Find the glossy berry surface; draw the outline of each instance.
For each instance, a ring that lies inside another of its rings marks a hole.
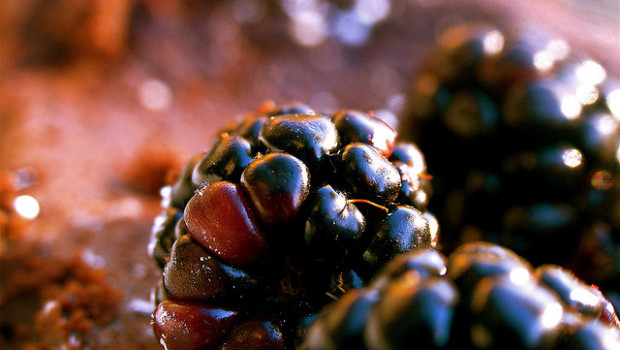
[[[426,209],[430,191],[424,156],[416,145],[396,141],[396,131],[372,114],[354,110],[339,110],[331,114],[321,114],[302,104],[279,106],[264,104],[258,111],[220,133],[212,149],[191,159],[175,183],[163,189],[163,213],[154,221],[149,248],[156,263],[162,270],[162,282],[154,294],[157,307],[153,315],[154,333],[168,349],[293,349],[301,343],[307,328],[322,306],[351,290],[366,287],[371,276],[399,254],[414,251],[432,251],[437,241],[439,227],[432,213]],[[359,304],[359,311],[347,317],[355,320],[367,304]],[[353,326],[342,330],[344,335],[357,332]]]
[[[346,146],[339,155],[338,164],[343,174],[343,180],[346,185],[346,189],[352,193],[357,197],[377,202],[380,204],[385,204],[393,202],[398,195],[401,185],[401,177],[398,171],[390,161],[381,155],[377,149],[366,144],[356,142]]]
[[[364,216],[354,203],[348,202],[344,194],[337,191],[329,184],[318,189],[315,194],[316,198],[310,212],[304,232],[304,237],[307,245],[313,252],[317,256],[323,256],[327,257],[339,254],[347,254],[351,248],[356,247],[356,242],[360,241],[366,229],[366,220]]]
[[[206,182],[210,183],[218,181],[238,179],[242,171],[252,160],[251,145],[249,141],[241,137],[236,136],[232,137],[227,134],[220,136],[212,151],[205,155],[193,169],[192,174],[192,185],[197,186]]]
[[[234,323],[238,315],[236,312],[202,304],[168,300],[164,300],[157,307],[153,315],[153,328],[156,336],[160,339],[160,343],[170,350],[176,348],[181,349],[217,349],[219,343],[225,336],[228,330]]]
[[[571,272],[556,265],[544,265],[535,269],[524,259],[512,251],[495,244],[483,242],[472,242],[460,246],[447,257],[437,251],[417,251],[399,255],[375,275],[367,287],[350,291],[324,308],[310,328],[302,348],[307,350],[324,349],[408,349],[413,347],[431,349],[615,349],[620,347],[620,324],[613,308],[604,317],[600,307],[608,301],[596,288],[575,277]]]
[[[310,187],[310,174],[306,165],[294,156],[284,153],[270,153],[248,165],[243,172],[240,181],[249,198],[254,211],[265,226],[284,225],[295,221],[300,214],[303,204],[309,193]]]
[[[231,182],[221,181],[212,184],[201,189],[192,197],[185,209],[183,219],[192,238],[213,252],[225,261],[239,265],[248,265],[260,258],[267,248],[264,233],[257,217],[252,210],[249,201],[240,186]]]
[[[389,157],[394,149],[397,135],[393,129],[382,120],[375,118],[368,118],[367,114],[359,111],[351,111],[343,110],[333,113],[332,120],[339,134],[341,144],[348,144],[354,142],[361,142],[373,146],[385,157]]]
[[[480,239],[505,245],[535,264],[554,263],[574,269],[581,278],[596,277],[592,281],[607,289],[618,280],[617,273],[592,275],[593,270],[604,270],[603,265],[616,258],[620,241],[620,111],[620,86],[612,74],[594,60],[573,49],[563,39],[535,31],[510,32],[489,23],[465,23],[449,28],[439,36],[436,44],[418,68],[398,130],[401,138],[415,142],[428,158],[428,172],[433,178],[433,197],[429,204],[442,226],[441,246],[448,253],[461,243]]]

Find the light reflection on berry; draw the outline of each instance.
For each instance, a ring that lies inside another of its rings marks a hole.
[[[606,99],[606,102],[611,112],[615,117],[616,119],[620,120],[620,89],[615,89],[609,93]]]
[[[554,58],[550,52],[545,50],[543,51],[538,52],[534,55],[533,62],[535,67],[539,70],[545,72],[550,70],[553,66],[554,62]]]
[[[561,113],[568,119],[574,119],[578,117],[581,113],[581,109],[582,109],[581,105],[575,96],[571,95],[567,95],[563,97],[560,103]]]
[[[595,117],[594,127],[595,127],[597,131],[604,135],[610,135],[614,133],[617,129],[619,125],[617,121],[612,117],[608,114],[602,114]]]
[[[591,179],[591,184],[595,189],[600,190],[606,190],[612,187],[612,177],[610,172],[605,170],[600,170],[596,172],[595,172]]]
[[[555,60],[562,60],[566,58],[570,52],[570,46],[565,40],[561,39],[552,39],[547,45],[546,50],[551,53]]]
[[[528,282],[530,281],[530,275],[529,271],[525,268],[516,268],[510,272],[509,277],[512,282],[519,285],[524,285]]]
[[[576,92],[577,98],[582,105],[590,105],[597,101],[599,97],[599,92],[597,88],[593,86],[589,85],[582,85],[576,88]]]
[[[543,312],[541,316],[541,322],[543,327],[549,329],[553,328],[559,324],[562,319],[563,315],[563,309],[561,305],[557,303],[554,303],[547,306]]]
[[[573,148],[574,149],[569,149],[564,151],[562,155],[562,158],[565,165],[569,167],[574,168],[580,166],[583,162],[583,157],[582,153],[578,150]]]
[[[607,76],[605,69],[598,63],[592,60],[586,60],[577,68],[576,75],[579,81],[585,84],[592,85],[597,85],[604,81]]]
[[[590,290],[583,288],[576,288],[570,292],[569,297],[570,301],[578,302],[581,304],[594,307],[601,302],[597,295],[593,294]]]
[[[502,51],[504,47],[505,39],[501,32],[497,30],[493,30],[486,34],[483,40],[483,44],[484,52],[488,55],[493,55],[498,53]]]

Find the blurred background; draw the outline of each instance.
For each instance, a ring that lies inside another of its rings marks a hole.
[[[338,108],[385,111],[395,127],[418,63],[443,29],[460,21],[490,21],[509,31],[525,29],[550,33],[566,40],[572,48],[603,63],[609,76],[620,76],[620,3],[615,0],[498,1],[394,0],[173,0],[31,0],[2,2],[1,102],[0,109],[2,240],[0,270],[0,344],[12,348],[44,348],[64,344],[70,348],[159,349],[149,327],[151,289],[159,277],[145,250],[153,218],[160,212],[158,189],[191,157],[210,147],[218,129],[268,100],[282,103],[301,101],[319,110],[329,111]]]

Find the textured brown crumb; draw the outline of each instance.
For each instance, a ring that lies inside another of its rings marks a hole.
[[[159,195],[160,188],[167,184],[171,184],[178,174],[178,172],[182,165],[180,160],[179,153],[175,151],[170,147],[155,141],[146,143],[137,150],[132,161],[128,162],[125,167],[121,170],[121,181],[132,190],[151,195]]]
[[[85,336],[96,328],[109,324],[115,317],[123,292],[108,281],[106,269],[89,266],[82,258],[80,251],[73,251],[69,257],[55,252],[49,243],[32,240],[21,240],[12,242],[3,242],[2,261],[0,267],[0,344],[4,348],[22,348],[45,349],[63,346],[70,348],[82,348]]]

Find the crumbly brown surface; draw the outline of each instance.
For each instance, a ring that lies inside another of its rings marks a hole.
[[[90,266],[80,255],[86,252],[78,249],[71,252],[71,256],[63,256],[48,244],[32,241],[21,240],[14,242],[5,242],[6,248],[0,268],[0,283],[4,286],[0,292],[0,306],[3,316],[0,321],[3,343],[22,348],[56,348],[68,343],[76,346],[84,345],[84,336],[110,324],[117,317],[119,303],[123,296],[122,290],[109,282],[106,269]]]
[[[148,240],[148,230],[152,223],[150,219],[111,219],[99,218],[97,223],[77,223],[52,238],[36,235],[31,232],[34,223],[23,217],[10,204],[22,193],[17,188],[14,173],[3,173],[3,180],[12,180],[3,185],[2,204],[2,233],[0,240],[0,347],[4,349],[82,349],[105,348],[140,349],[158,348],[152,337],[149,323],[152,304],[149,299],[150,290],[155,282],[144,248]]]
[[[572,41],[577,49],[594,45],[589,52],[612,68],[618,70],[618,18],[594,9],[595,22],[582,11],[570,13],[552,1],[540,1],[536,6],[481,0],[466,3],[439,1],[392,1],[389,17],[375,24],[363,45],[351,46],[329,36],[316,46],[305,47],[293,38],[291,17],[277,1],[268,1],[258,12],[243,6],[247,1],[186,1],[170,2],[137,0],[90,1],[39,1],[2,3],[3,46],[1,72],[0,135],[2,243],[0,261],[0,347],[10,349],[85,348],[160,349],[150,329],[150,292],[159,277],[145,250],[152,221],[160,210],[157,189],[194,154],[210,147],[216,129],[270,97],[280,103],[301,99],[318,108],[388,109],[397,112],[417,62],[440,28],[457,19],[483,19],[523,26],[545,23],[547,29],[577,39]],[[38,217],[30,220],[14,212],[14,198],[23,194],[34,197],[41,207]],[[579,35],[584,27],[605,41]],[[332,1],[340,7],[353,2]]]

